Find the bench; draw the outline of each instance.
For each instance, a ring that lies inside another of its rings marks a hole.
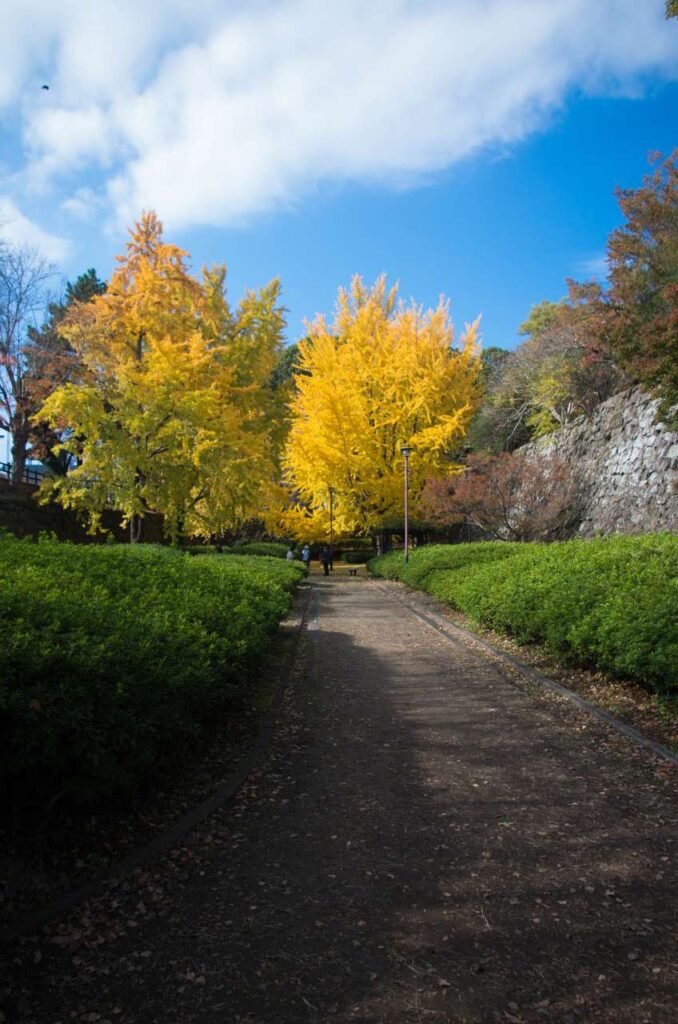
[[[355,577],[357,573],[357,568],[349,568],[348,572],[350,576]]]

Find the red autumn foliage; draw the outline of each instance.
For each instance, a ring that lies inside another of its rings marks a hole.
[[[617,199],[627,221],[610,235],[608,242],[609,287],[605,290],[597,286],[571,286],[571,298],[578,298],[588,313],[591,333],[630,377],[656,392],[662,399],[661,411],[669,423],[672,419],[671,409],[678,401],[678,148],[672,155],[656,166],[652,174],[646,177],[642,187],[632,190],[617,190]]]
[[[571,533],[576,524],[578,506],[573,478],[567,463],[555,456],[546,458],[534,453],[517,452],[490,456],[475,456],[470,459],[464,474],[445,481],[429,481],[424,494],[423,514],[433,522],[443,525],[464,522],[497,539],[520,541],[551,540]]]

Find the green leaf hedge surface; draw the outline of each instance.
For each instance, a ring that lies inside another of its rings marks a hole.
[[[252,542],[250,543],[238,543],[232,547],[223,547],[219,549],[213,545],[191,546],[186,549],[189,554],[196,555],[221,553],[239,555],[252,555],[281,558],[285,559],[290,545],[273,542]]]
[[[0,778],[19,794],[40,788],[87,799],[131,788],[147,769],[201,732],[201,726],[243,686],[265,643],[289,607],[291,594],[304,573],[303,565],[266,557],[191,558],[176,550],[151,546],[79,546],[50,541],[34,543],[0,535],[0,625],[3,641],[0,651]]]
[[[343,551],[341,556],[343,561],[348,564],[352,565],[365,563],[375,556],[376,552],[372,549]]]
[[[413,551],[406,566],[401,552],[394,552],[369,562],[372,572],[426,591],[481,625],[511,635],[520,643],[541,642],[562,662],[595,669],[638,682],[662,694],[678,696],[678,535],[661,534],[572,541],[551,544],[496,542],[430,546]]]

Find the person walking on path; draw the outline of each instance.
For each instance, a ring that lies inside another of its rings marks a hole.
[[[330,550],[327,545],[323,545],[320,554],[320,561],[323,567],[324,573],[325,576],[329,576],[329,572],[332,559]]]
[[[291,544],[285,556],[287,560],[295,560],[296,555],[295,557],[294,546],[292,545]]]
[[[301,558],[303,563],[307,570],[309,569],[311,560],[311,551],[310,547],[307,542],[303,548],[301,554]]]

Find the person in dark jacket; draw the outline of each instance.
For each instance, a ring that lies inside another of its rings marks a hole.
[[[320,554],[320,561],[323,567],[324,575],[328,577],[332,559],[330,550],[327,545],[323,545]]]

